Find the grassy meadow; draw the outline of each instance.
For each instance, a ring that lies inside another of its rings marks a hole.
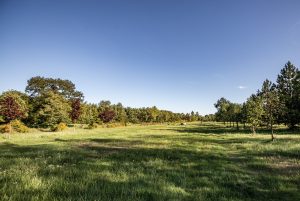
[[[169,125],[133,126],[114,128],[100,128],[92,130],[82,129],[70,130],[58,133],[42,132],[23,134],[13,134],[9,140],[0,135],[0,200],[4,201],[9,200],[15,201],[20,200],[111,200],[118,201],[153,200],[157,201],[196,200],[214,201],[231,200],[253,200],[257,201],[276,200],[280,201],[295,200],[300,200],[300,133],[290,133],[284,130],[275,130],[277,139],[272,142],[268,131],[260,132],[254,136],[247,130],[236,131],[232,128],[225,128],[222,124],[204,123],[192,123],[185,126],[177,124]]]

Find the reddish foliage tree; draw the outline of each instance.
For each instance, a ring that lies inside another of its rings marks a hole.
[[[80,99],[76,99],[74,100],[73,100],[71,105],[72,109],[70,115],[72,122],[75,123],[79,118],[81,114],[81,104]]]
[[[11,121],[19,118],[23,118],[25,115],[24,111],[22,111],[21,107],[20,109],[20,105],[16,102],[14,98],[10,96],[7,96],[0,100],[0,115],[4,117],[5,120],[9,122]]]
[[[116,115],[115,111],[107,109],[106,109],[101,113],[99,114],[99,118],[105,123],[107,123],[113,120],[116,116]]]

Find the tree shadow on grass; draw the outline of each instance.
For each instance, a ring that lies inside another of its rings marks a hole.
[[[156,130],[162,130],[175,131],[181,133],[205,134],[213,134],[217,135],[230,134],[247,134],[252,135],[252,133],[250,129],[246,127],[244,130],[244,128],[240,126],[238,130],[236,127],[226,127],[221,125],[209,124],[200,124],[192,127],[190,126],[186,127],[186,126],[172,128],[158,129],[153,129]],[[300,131],[298,130],[292,130],[285,128],[276,128],[275,130],[274,128],[275,135],[299,135]],[[263,134],[270,135],[271,133],[270,129],[264,128],[258,128],[256,132],[258,134]]]
[[[246,158],[243,152],[232,155],[209,151],[194,151],[177,148],[149,148],[143,147],[145,142],[140,140],[95,139],[82,140],[57,140],[60,146],[54,144],[22,146],[8,143],[0,145],[1,183],[0,194],[4,200],[85,200],[219,200],[295,200],[299,195],[299,185],[290,177],[283,178],[275,171],[270,171],[270,167],[261,165],[258,172],[253,164],[262,164],[257,158],[255,153],[250,153]],[[293,185],[293,188],[280,189],[280,185]],[[42,183],[39,185],[32,183],[32,178],[35,178]],[[292,177],[297,171],[293,170]]]

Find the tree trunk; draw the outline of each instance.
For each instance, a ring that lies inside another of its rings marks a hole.
[[[255,127],[256,126],[252,126],[252,131],[254,136],[256,134]]]
[[[73,132],[75,132],[75,127],[76,121],[71,122],[73,123]]]
[[[236,125],[237,130],[239,130],[239,125],[237,120]]]
[[[10,139],[10,136],[12,132],[12,128],[11,121],[9,123],[9,128],[8,139]]]
[[[273,142],[275,139],[273,129],[273,123],[271,123],[271,136]]]

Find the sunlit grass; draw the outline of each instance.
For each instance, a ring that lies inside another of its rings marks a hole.
[[[59,133],[35,132],[27,134],[13,134],[10,139],[6,139],[2,136],[0,140],[0,200],[125,200],[279,200],[300,200],[300,133],[288,133],[283,130],[277,130],[276,140],[272,142],[267,130],[252,136],[249,131],[242,130],[238,132],[231,128],[224,128],[222,124],[204,124],[194,123],[187,126],[169,125],[136,126],[113,128],[104,128],[92,130],[80,129],[66,131]]]

